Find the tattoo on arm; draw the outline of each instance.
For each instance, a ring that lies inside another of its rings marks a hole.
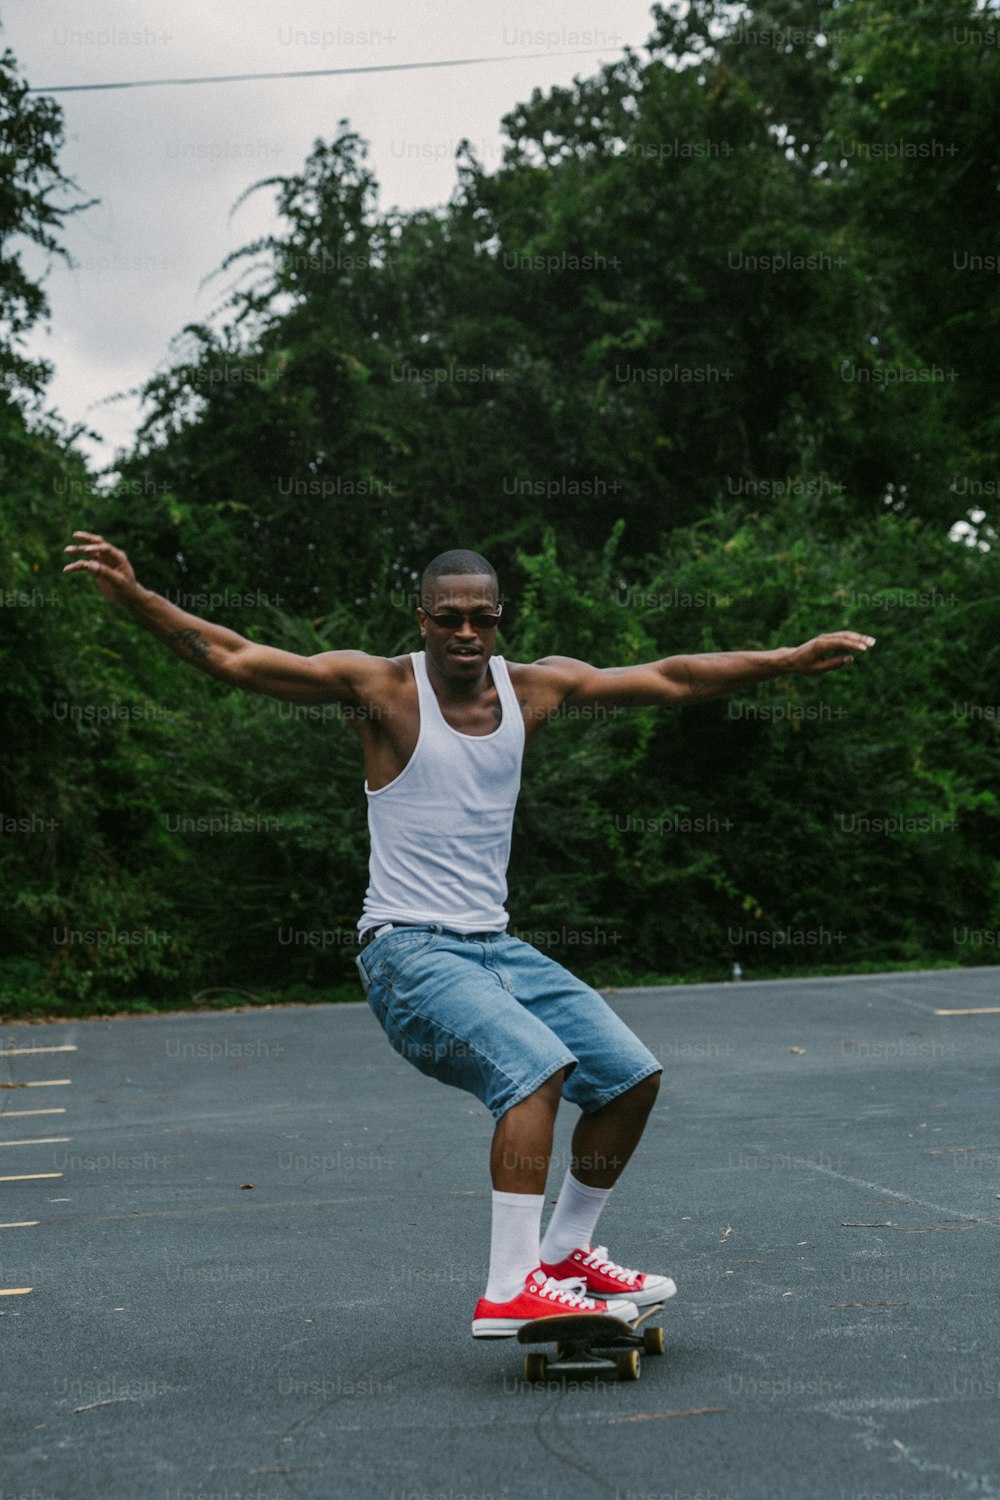
[[[690,663],[686,663],[684,670],[684,679],[689,692],[692,698],[696,698],[711,688],[697,675]]]
[[[201,633],[195,628],[185,628],[171,633],[169,639],[186,648],[191,657],[204,659],[209,657],[211,649],[209,645],[201,639]]]

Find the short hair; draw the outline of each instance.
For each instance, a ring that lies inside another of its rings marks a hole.
[[[443,576],[466,576],[475,575],[488,577],[495,592],[499,595],[499,584],[496,571],[486,558],[477,552],[465,549],[451,549],[436,556],[424,569],[421,579],[421,599],[433,597],[435,583]]]

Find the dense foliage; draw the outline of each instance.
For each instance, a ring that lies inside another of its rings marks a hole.
[[[792,677],[701,707],[561,718],[528,755],[511,869],[511,927],[582,971],[604,980],[920,962],[992,962],[1000,936],[997,848],[997,469],[995,220],[1000,63],[971,4],[819,6],[776,0],[747,11],[700,3],[656,9],[649,51],[531,100],[508,116],[505,161],[491,174],[465,149],[452,202],[435,212],[381,214],[363,145],[347,126],[315,146],[300,175],[273,180],[282,228],[222,268],[232,279],[217,317],[180,335],[172,368],[148,382],[144,429],[111,475],[91,476],[67,435],[37,408],[45,371],[19,356],[17,342],[45,308],[10,248],[19,233],[57,250],[60,116],[50,100],[28,105],[9,53],[0,68],[0,325],[12,372],[0,399],[4,936],[0,962],[8,1008],[172,1004],[218,986],[284,994],[352,984],[352,934],[365,883],[367,842],[358,742],[338,710],[301,709],[228,691],[179,662],[79,577],[63,579],[61,550],[74,527],[98,528],[129,551],[142,582],[249,635],[306,652],[347,645],[390,655],[418,646],[411,596],[422,563],[446,545],[474,546],[495,560],[509,603],[497,649],[516,661],[562,652],[611,666],[682,652],[784,646],[845,625],[878,636],[878,648],[845,672],[808,682]]]

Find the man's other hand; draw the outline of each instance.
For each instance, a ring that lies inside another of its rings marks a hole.
[[[82,540],[63,549],[68,553],[83,553],[88,555],[65,566],[63,572],[89,571],[99,591],[113,603],[125,604],[135,597],[139,588],[133,569],[124,551],[105,541],[100,535],[75,530],[73,536]]]
[[[792,650],[787,669],[800,675],[814,676],[851,664],[854,658],[850,655],[843,655],[843,651],[864,652],[875,644],[875,638],[849,631],[841,631],[819,636]]]

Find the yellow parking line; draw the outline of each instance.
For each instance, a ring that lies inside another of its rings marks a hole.
[[[0,1228],[17,1227],[33,1227],[38,1225],[40,1221],[13,1221],[6,1223],[0,1223]]]
[[[78,1050],[76,1044],[59,1044],[61,1045],[30,1047],[15,1047],[0,1049],[0,1056],[28,1055],[61,1052]]]
[[[9,1089],[48,1086],[62,1086],[69,1085],[72,1080],[68,1079],[43,1080],[10,1082],[0,1082],[0,1089]]]
[[[29,1138],[4,1141],[0,1140],[0,1148],[7,1146],[16,1146],[40,1144],[59,1143],[70,1141],[72,1137],[44,1137],[42,1138]]]
[[[61,1178],[64,1174],[60,1172],[52,1172],[50,1173],[38,1173],[0,1176],[0,1182],[6,1182],[52,1178]]]
[[[938,1016],[978,1015],[979,1014],[1000,1014],[1000,1006],[988,1007],[961,1009],[936,1009],[933,1013]]]
[[[30,1293],[34,1288],[29,1287],[23,1288],[0,1288],[0,1296],[7,1296],[22,1295]]]

